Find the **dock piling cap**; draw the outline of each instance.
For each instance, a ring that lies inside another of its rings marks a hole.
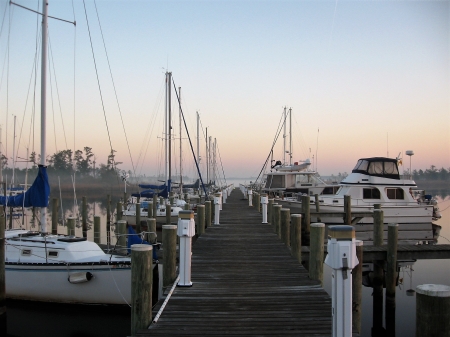
[[[193,219],[194,217],[194,212],[190,210],[182,210],[180,211],[179,212],[179,219]]]
[[[433,297],[450,297],[450,286],[445,285],[433,284],[424,284],[422,285],[418,285],[416,288],[416,292],[419,294],[425,295]]]
[[[354,226],[341,225],[337,225],[335,226],[329,226],[328,231],[328,236],[330,239],[343,240],[350,240],[350,241],[355,238],[355,231],[353,227]]]

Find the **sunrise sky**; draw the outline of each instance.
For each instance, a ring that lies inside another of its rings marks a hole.
[[[358,158],[377,156],[396,157],[400,153],[409,169],[407,150],[413,150],[412,169],[425,169],[431,166],[450,168],[450,1],[263,1],[253,0],[225,1],[163,1],[49,0],[49,16],[76,21],[76,25],[49,18],[50,37],[47,122],[47,154],[66,149],[92,148],[98,163],[105,163],[111,147],[115,150],[121,168],[148,175],[160,174],[164,107],[164,73],[171,70],[176,87],[181,87],[182,106],[193,143],[196,149],[196,111],[200,114],[202,136],[206,133],[216,139],[224,174],[230,177],[249,177],[258,175],[271,149],[284,107],[292,108],[293,161],[309,159],[322,175],[350,172]],[[1,25],[0,121],[2,128],[2,151],[12,158],[14,119],[16,115],[16,144],[19,157],[26,157],[27,149],[40,153],[39,98],[39,73],[35,84],[34,67],[35,52],[40,43],[40,22],[36,14],[2,0],[0,5]],[[183,169],[186,175],[195,175],[189,146],[183,129]],[[179,155],[178,105],[173,99],[175,154]],[[40,12],[41,1],[15,0],[21,5]],[[274,150],[274,159],[282,159],[282,135]],[[204,139],[200,144],[204,163]],[[36,123],[31,126],[34,106]]]

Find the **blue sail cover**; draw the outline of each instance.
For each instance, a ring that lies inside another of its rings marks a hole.
[[[166,184],[165,183],[161,185],[147,184],[139,184],[138,186],[141,188],[150,189],[161,190],[166,188]]]
[[[164,198],[168,198],[168,194],[166,186],[164,186],[164,189],[160,191],[156,191],[151,189],[142,191],[143,192],[137,193],[133,193],[132,196],[135,197],[141,197],[152,198],[154,194],[155,194]]]
[[[46,167],[43,166],[39,166],[38,174],[30,188],[24,193],[13,196],[0,196],[0,205],[12,207],[47,207],[50,193],[50,189]]]

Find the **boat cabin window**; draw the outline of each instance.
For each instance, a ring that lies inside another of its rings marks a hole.
[[[387,197],[390,199],[399,199],[403,200],[404,198],[404,193],[403,189],[399,188],[387,188],[386,191]]]
[[[283,175],[269,175],[268,174],[266,183],[265,188],[285,188],[284,177]]]
[[[380,199],[380,191],[376,188],[364,188],[363,191],[363,199]]]
[[[359,160],[353,170],[366,171],[367,171],[369,163],[367,160]]]
[[[336,193],[340,187],[338,186],[328,186],[330,187],[325,187],[322,192],[321,194],[324,195],[331,195],[336,194]]]
[[[58,255],[58,251],[48,251],[48,256],[51,257],[57,257]]]
[[[33,252],[29,249],[24,249],[21,251],[21,255],[24,256],[31,256],[31,252]]]

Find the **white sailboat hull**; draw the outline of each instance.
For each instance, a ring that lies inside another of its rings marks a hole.
[[[126,267],[120,267],[104,265],[102,266],[70,266],[28,265],[6,264],[5,272],[6,290],[7,297],[13,299],[50,302],[65,303],[94,304],[129,304],[131,301],[131,270],[129,265]],[[89,281],[74,284],[69,282],[69,275],[76,273],[88,273],[93,275]]]

